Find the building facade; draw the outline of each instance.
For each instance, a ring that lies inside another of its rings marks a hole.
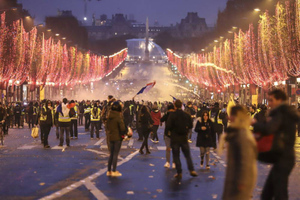
[[[104,40],[125,35],[130,35],[136,38],[145,38],[146,30],[145,32],[146,27],[145,23],[139,23],[132,19],[132,17],[127,18],[127,15],[121,14],[114,14],[110,20],[106,15],[101,15],[100,19],[96,19],[93,15],[93,21],[92,26],[86,26],[88,34],[89,40]],[[169,32],[172,36],[177,38],[194,37],[198,37],[212,30],[212,28],[209,28],[206,23],[205,18],[200,18],[197,13],[189,12],[187,16],[174,26],[159,26],[158,22],[156,21],[153,26],[149,26],[149,36],[153,38],[154,37],[163,32]]]

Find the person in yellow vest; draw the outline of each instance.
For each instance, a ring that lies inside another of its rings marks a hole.
[[[97,103],[95,103],[93,109],[91,111],[91,130],[90,135],[92,140],[94,137],[94,129],[96,129],[96,138],[99,139],[99,134],[100,126],[98,125],[100,125],[99,121],[100,123],[101,112],[100,108],[97,107]]]
[[[41,137],[42,143],[44,146],[44,148],[50,148],[49,144],[48,143],[48,138],[52,125],[53,127],[54,119],[54,114],[52,104],[50,100],[49,100],[42,106],[40,114],[40,120]]]
[[[71,116],[71,123],[70,134],[72,140],[75,136],[75,139],[78,139],[78,128],[77,124],[78,114],[78,108],[76,104],[74,107],[69,110],[75,115]],[[72,101],[71,99],[70,104],[74,103],[75,105],[75,101],[73,99]]]
[[[91,108],[90,102],[89,99],[84,107],[84,111],[85,123],[85,131],[89,131],[90,122]]]
[[[66,143],[69,148],[70,144],[70,139],[69,135],[70,133],[71,119],[70,110],[68,107],[68,100],[65,98],[64,97],[62,104],[58,106],[56,111],[58,114],[58,121],[60,132],[60,142],[58,146],[63,146],[64,140],[64,132],[66,135]]]

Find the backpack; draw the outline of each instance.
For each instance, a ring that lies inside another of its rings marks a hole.
[[[76,112],[74,108],[71,108],[69,112],[70,117],[75,117],[76,116]]]

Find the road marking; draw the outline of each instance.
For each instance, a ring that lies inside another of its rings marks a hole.
[[[166,146],[157,146],[157,149],[160,150],[166,150]]]
[[[104,149],[108,149],[107,145],[101,145],[101,147],[99,148]],[[122,147],[121,145],[121,149],[127,149],[128,147],[123,145]]]
[[[50,149],[59,149],[59,150],[67,147],[65,146],[57,146],[59,145],[53,147]]]
[[[38,146],[39,145],[25,145],[16,149],[20,149],[23,150],[28,149],[32,149]]]
[[[131,149],[133,146],[134,140],[135,139],[131,138],[128,144],[128,145]]]
[[[78,133],[78,135],[86,135],[90,133],[87,132],[85,133]]]
[[[107,172],[107,168],[104,168],[95,173],[90,176],[86,177],[86,178],[72,184],[62,189],[61,190],[51,194],[42,198],[39,199],[42,200],[50,200],[55,199],[61,197],[66,194],[75,189],[83,185],[85,185],[85,183],[90,181],[106,173]],[[129,155],[124,159],[116,164],[119,166],[129,161],[136,155],[140,152],[138,150],[133,153]],[[73,186],[73,187],[70,186],[74,185]]]
[[[225,161],[222,160],[221,157],[218,156],[214,151],[210,151],[213,156],[218,160],[220,164],[226,168],[227,167],[227,163],[226,165]]]
[[[109,156],[109,154],[107,153],[101,152],[96,150],[90,149],[85,149],[85,150],[96,153],[97,154]]]
[[[103,138],[101,139],[93,145],[96,145],[94,146],[101,145],[101,143],[107,138]]]
[[[108,200],[108,197],[103,194],[94,184],[89,181],[86,181],[84,185],[85,185],[90,192],[99,200]]]

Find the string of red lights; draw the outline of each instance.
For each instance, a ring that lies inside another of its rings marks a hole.
[[[270,16],[267,10],[260,17],[256,35],[253,25],[249,25],[249,29],[245,31],[240,30],[234,33],[234,38],[221,41],[214,47],[213,51],[196,54],[185,55],[181,56],[168,49],[167,54],[170,62],[177,67],[180,74],[188,78],[192,83],[206,87],[210,87],[220,89],[235,85],[252,84],[262,87],[266,87],[278,84],[280,84],[291,76],[296,77],[300,76],[300,0],[296,0],[295,10],[289,1],[284,4],[278,3],[276,7],[276,12],[275,16]]]
[[[90,52],[91,51],[84,52],[73,46],[69,46],[65,44],[60,40],[52,38],[45,39],[44,34],[42,36],[38,35],[37,28],[35,27],[27,33],[24,28],[22,19],[15,21],[11,26],[7,26],[5,22],[5,12],[0,15],[1,20],[0,31],[0,87],[4,89],[8,84],[13,85],[20,85],[27,81],[33,87],[42,85],[63,86],[68,85],[72,86],[76,84],[83,84],[100,80],[111,73],[124,61],[127,55],[127,49],[124,49],[119,52],[109,56],[98,55]]]

